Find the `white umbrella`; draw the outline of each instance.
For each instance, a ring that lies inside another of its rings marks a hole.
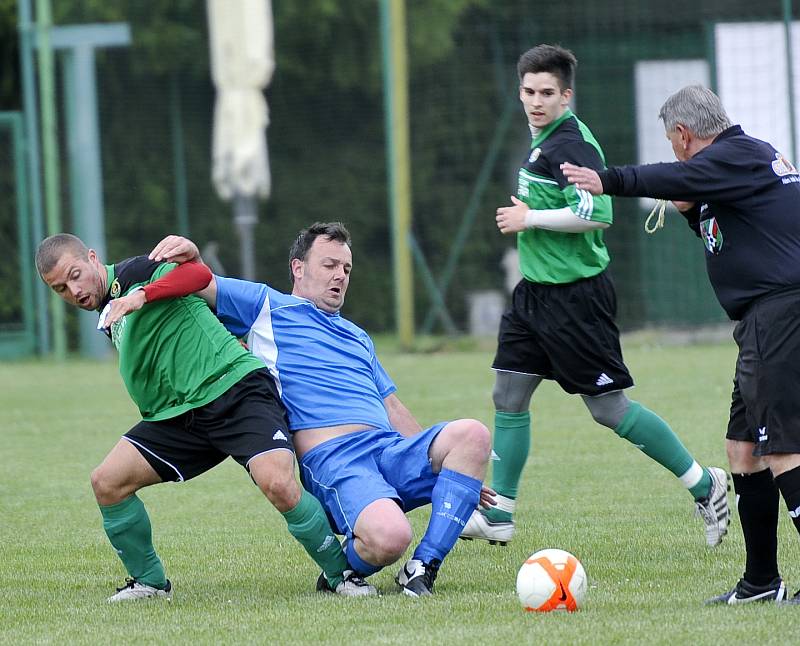
[[[247,278],[254,278],[254,265],[252,231],[257,220],[256,197],[267,198],[270,192],[271,182],[267,150],[266,129],[269,122],[268,107],[263,92],[271,79],[275,66],[271,0],[207,0],[211,56],[211,71],[217,94],[215,106],[212,149],[212,180],[220,198],[234,201],[235,220],[242,242],[242,274]]]

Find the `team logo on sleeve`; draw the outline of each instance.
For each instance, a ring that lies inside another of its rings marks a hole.
[[[115,278],[111,285],[110,290],[110,296],[112,299],[120,296],[121,291],[121,287],[119,281]]]
[[[788,159],[778,152],[775,152],[775,159],[771,164],[773,172],[779,177],[783,177],[789,175],[797,175],[798,171]]]
[[[542,152],[540,147],[536,147],[538,148],[533,149],[530,155],[528,160],[530,163],[534,162],[538,159]]]
[[[711,218],[700,222],[700,232],[706,248],[711,254],[719,254],[723,244],[723,236],[716,218]]]

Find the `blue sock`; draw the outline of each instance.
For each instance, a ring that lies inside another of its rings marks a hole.
[[[348,538],[344,544],[344,552],[350,567],[359,574],[365,577],[373,574],[381,570],[383,566],[377,566],[366,562],[359,556],[354,546],[352,538]]]
[[[431,498],[432,510],[428,527],[419,545],[414,553],[414,558],[430,564],[434,560],[441,562],[453,547],[471,514],[475,509],[480,499],[481,481],[467,475],[447,469],[442,469],[433,488]]]

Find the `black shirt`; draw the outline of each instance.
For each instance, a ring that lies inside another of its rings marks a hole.
[[[693,230],[704,241],[708,274],[718,299],[730,318],[738,321],[755,299],[775,291],[800,285],[800,175],[793,165],[769,144],[746,135],[737,124],[720,133],[711,144],[686,161],[609,168],[599,173],[606,195],[639,196],[694,202],[696,206],[684,214]]]

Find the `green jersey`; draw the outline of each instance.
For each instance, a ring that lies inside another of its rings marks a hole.
[[[129,394],[138,407],[145,422],[171,418],[213,401],[252,371],[266,366],[248,352],[222,325],[203,300],[194,296],[155,301],[112,324],[109,334],[119,354],[119,370]],[[175,268],[174,264],[153,262],[144,255],[106,266],[108,277],[108,291],[100,309],[111,299],[127,294],[139,287],[154,281]]]
[[[595,196],[568,183],[560,169],[560,164],[566,162],[599,170],[605,169],[603,152],[589,129],[567,109],[563,115],[545,128],[533,139],[529,155],[520,169],[518,177],[518,197],[532,209],[546,210],[568,207],[579,217],[608,224],[612,222],[611,198],[605,195]],[[550,284],[565,284],[596,275],[605,269],[609,262],[609,255],[603,239],[603,229],[597,229],[580,233],[569,233],[538,229],[529,229],[517,234],[521,273],[530,282]]]

